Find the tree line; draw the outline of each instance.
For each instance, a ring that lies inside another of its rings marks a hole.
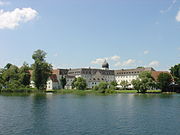
[[[42,50],[38,50],[33,53],[32,58],[34,61],[34,63],[30,66],[26,63],[25,63],[20,67],[17,66],[10,63],[7,64],[4,68],[0,70],[0,90],[10,90],[31,89],[30,86],[31,80],[33,81],[36,88],[36,89],[41,90],[47,89],[46,88],[46,84],[49,77],[52,73],[52,65],[47,62],[45,60],[47,53]]]

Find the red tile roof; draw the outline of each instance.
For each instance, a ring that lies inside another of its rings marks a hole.
[[[50,77],[50,79],[54,82],[58,82],[56,74],[52,74]]]
[[[167,71],[152,71],[151,74],[152,76],[155,80],[156,82],[158,80],[158,76],[162,73],[166,73],[171,74]]]

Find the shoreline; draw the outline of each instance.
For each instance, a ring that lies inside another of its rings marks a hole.
[[[176,94],[176,92],[161,92],[161,90],[147,90],[147,92],[145,93],[138,93],[137,90],[111,90],[107,93],[103,93],[93,90],[69,90],[63,89],[61,90],[49,90],[45,91],[31,90],[31,91],[29,90],[25,91],[27,90],[19,91],[14,90],[4,91],[0,91],[0,95],[9,94],[44,94],[48,93],[59,94],[65,95],[64,94],[86,95],[92,95],[90,94],[95,95],[93,94],[98,95],[100,95],[98,94],[102,95],[123,94]]]

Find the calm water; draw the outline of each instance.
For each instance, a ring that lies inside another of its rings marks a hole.
[[[151,94],[147,95],[127,94],[112,95],[106,96],[101,96],[89,95],[85,96],[71,95],[56,95],[48,94],[46,95],[15,96],[4,96],[0,95],[0,135],[180,135],[180,94],[168,95],[163,95],[159,94],[155,95]]]

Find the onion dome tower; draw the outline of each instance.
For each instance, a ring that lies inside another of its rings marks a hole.
[[[106,60],[105,60],[102,65],[102,69],[107,70],[109,69],[109,65]]]

